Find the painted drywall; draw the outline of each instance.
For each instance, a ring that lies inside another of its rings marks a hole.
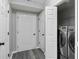
[[[28,1],[29,2],[33,2],[37,3],[44,4],[44,2],[47,0],[41,0],[43,1],[39,0],[11,0],[14,1],[26,2]]]
[[[58,0],[47,0],[46,2],[46,6],[50,6],[55,4]]]
[[[58,11],[58,25],[71,26],[75,26],[75,8],[73,7],[69,7],[71,8],[65,8],[62,10]]]
[[[39,43],[40,41],[39,46],[45,53],[45,10],[43,10],[39,15]]]
[[[46,0],[45,5],[48,6],[54,6],[62,3],[63,2],[67,2],[69,0]]]

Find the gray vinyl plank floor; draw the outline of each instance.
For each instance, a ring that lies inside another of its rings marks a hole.
[[[43,51],[39,48],[38,49],[34,49],[25,51],[18,52],[14,54],[13,53],[12,59],[45,59],[45,56]]]
[[[36,59],[45,59],[45,57],[43,51],[40,49],[33,49],[33,53],[34,53]]]

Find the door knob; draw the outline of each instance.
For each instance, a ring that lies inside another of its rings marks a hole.
[[[0,43],[0,47],[2,45],[4,45],[4,43]]]
[[[34,36],[37,34],[33,33]]]
[[[42,34],[42,36],[45,36],[45,34]]]

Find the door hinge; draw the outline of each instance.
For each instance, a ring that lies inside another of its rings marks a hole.
[[[8,54],[8,57],[12,56],[10,55],[12,54]]]

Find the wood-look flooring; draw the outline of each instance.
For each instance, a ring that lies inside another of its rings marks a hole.
[[[14,54],[13,53],[12,59],[45,59],[45,56],[42,50],[40,48],[38,49],[34,49],[26,51],[18,52]]]

